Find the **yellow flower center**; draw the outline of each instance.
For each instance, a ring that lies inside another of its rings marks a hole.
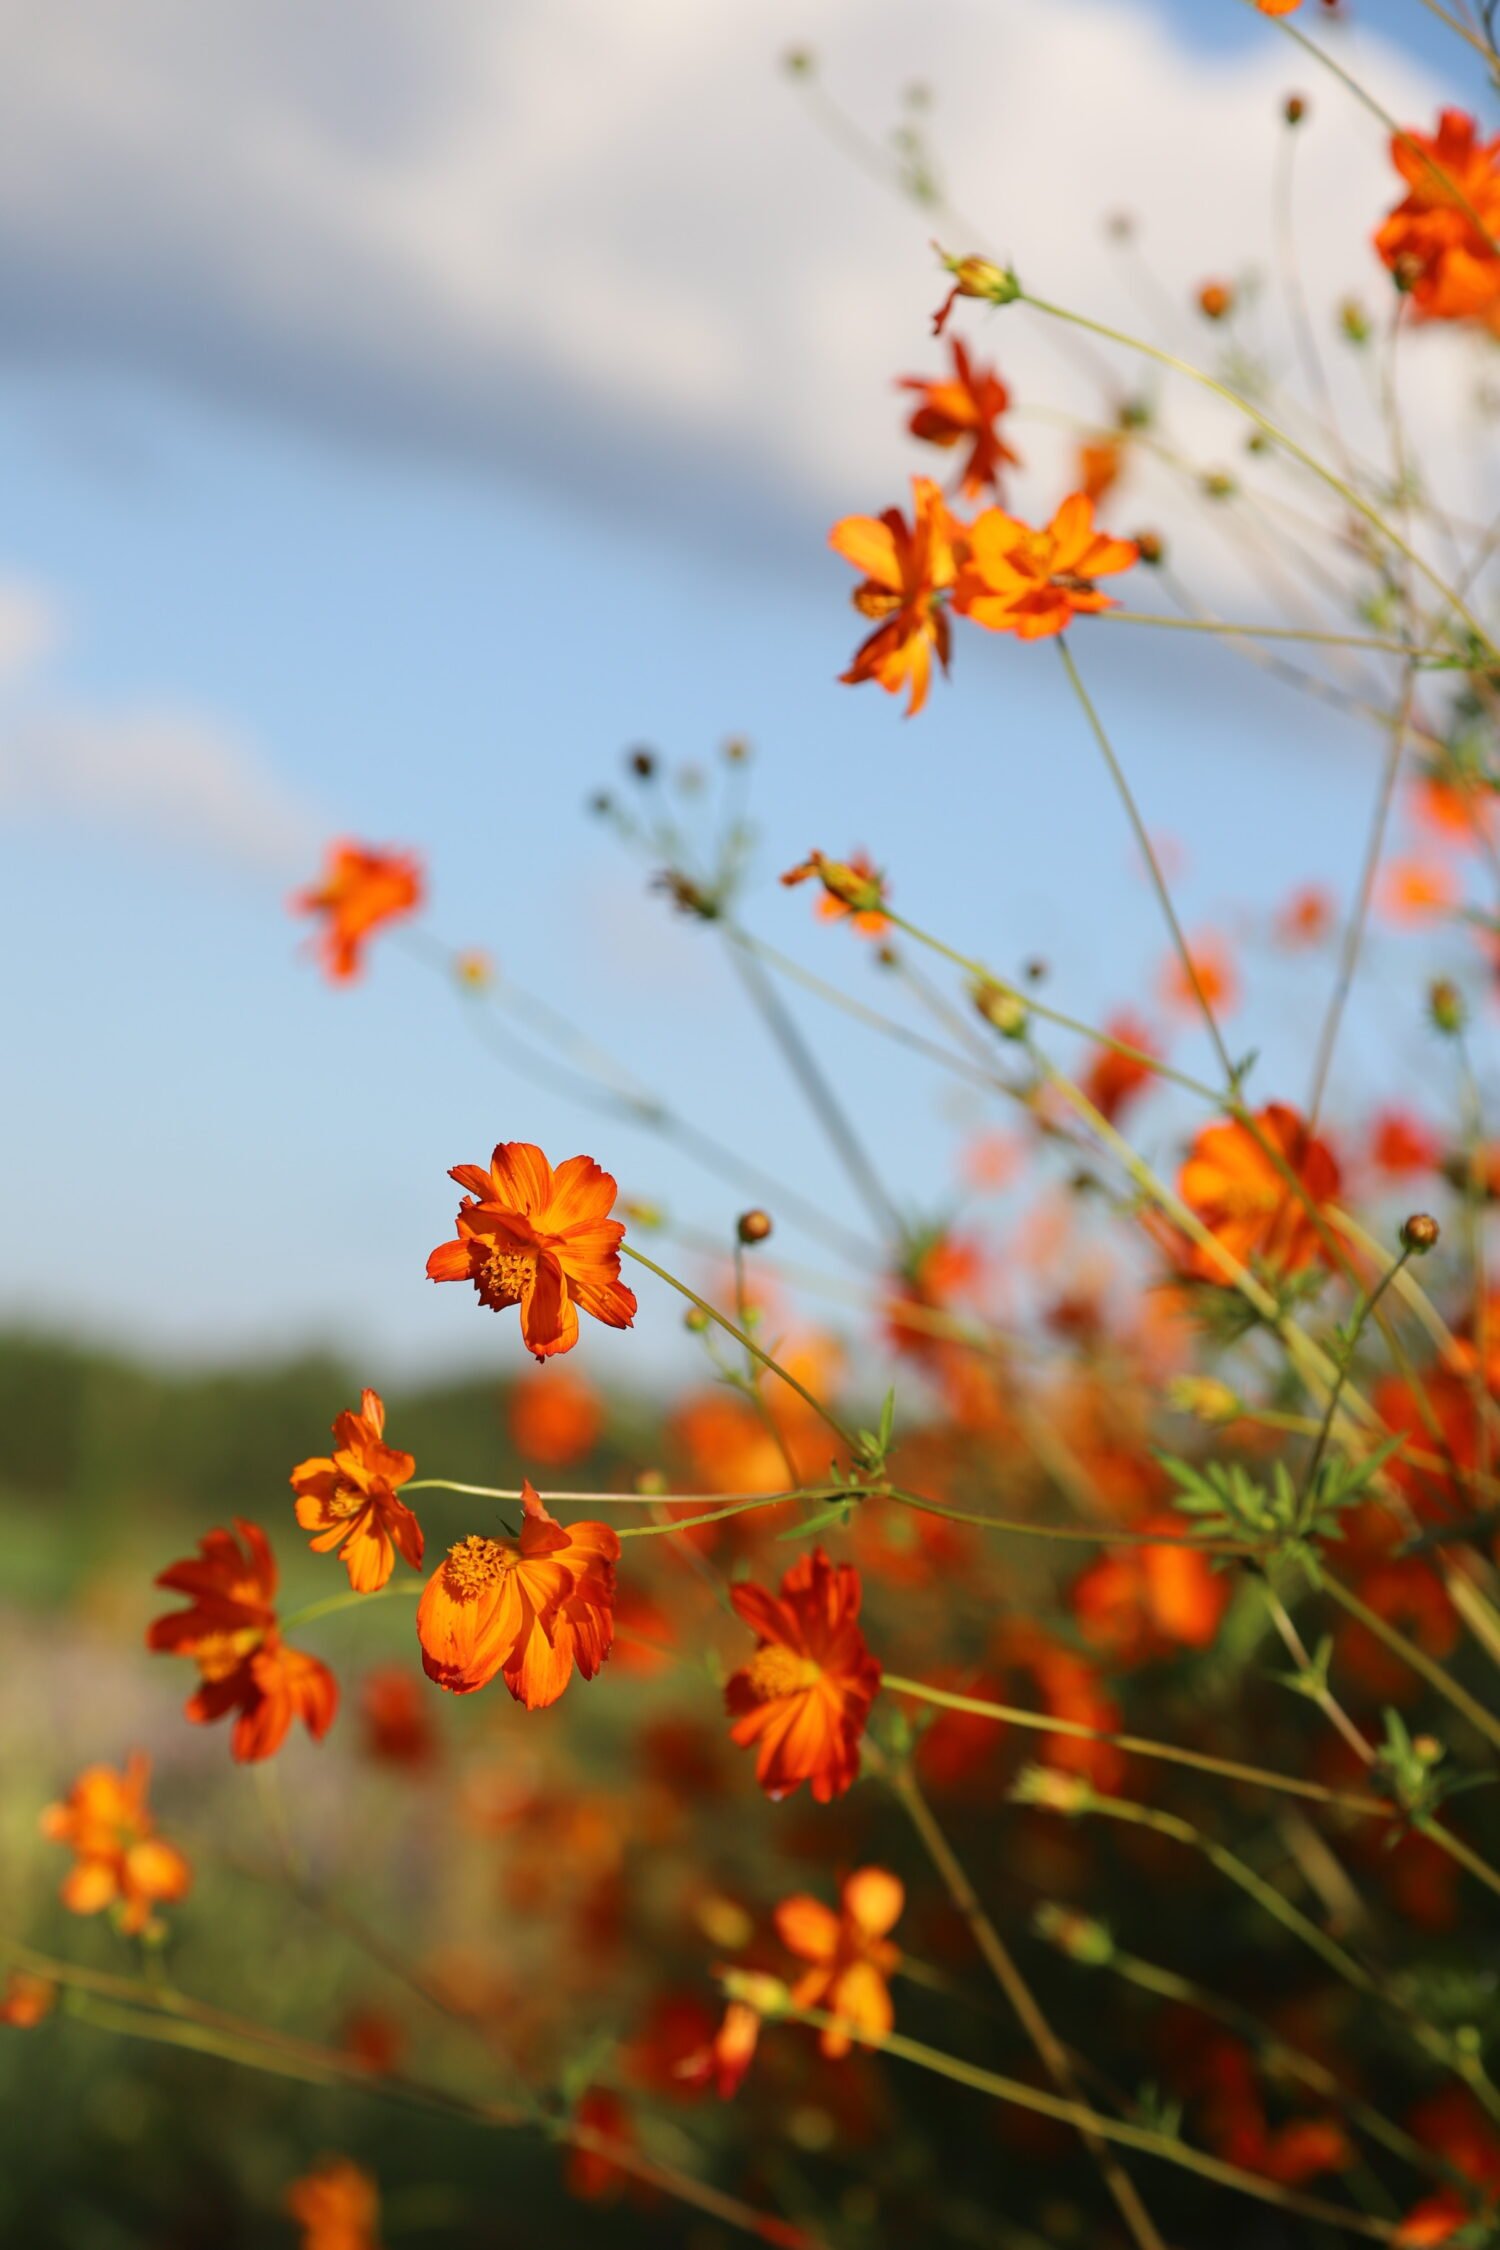
[[[534,1281],[537,1267],[536,1252],[528,1250],[519,1251],[495,1247],[486,1254],[481,1271],[483,1286],[502,1304],[507,1305],[519,1302],[526,1288]]]
[[[504,1542],[478,1535],[470,1535],[450,1548],[444,1568],[446,1586],[450,1594],[460,1600],[473,1598],[514,1568],[519,1558],[515,1549]]]
[[[745,1675],[757,1700],[764,1702],[811,1688],[822,1677],[821,1668],[812,1660],[779,1643],[772,1643],[758,1649],[745,1668]]]
[[[259,1646],[265,1636],[259,1628],[252,1627],[237,1631],[222,1631],[205,1634],[194,1642],[190,1652],[198,1665],[201,1678],[206,1682],[214,1682],[226,1678],[234,1671],[241,1660]]]

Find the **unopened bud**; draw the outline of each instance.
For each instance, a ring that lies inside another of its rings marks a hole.
[[[1344,300],[1340,308],[1339,317],[1341,330],[1347,341],[1361,346],[1369,341],[1371,330],[1369,318],[1359,301],[1351,297]]]
[[[1019,1040],[1026,1036],[1030,1018],[1030,1012],[1024,999],[1016,993],[991,981],[986,980],[975,984],[972,989],[973,1004],[983,1019],[1005,1038]]]
[[[1165,556],[1165,544],[1161,535],[1154,530],[1146,529],[1133,534],[1140,561],[1153,568],[1161,565]]]
[[[1401,1240],[1406,1250],[1422,1256],[1435,1247],[1440,1237],[1440,1228],[1436,1219],[1425,1213],[1417,1213],[1409,1216],[1401,1226]]]
[[[708,1314],[696,1305],[688,1308],[683,1317],[683,1324],[688,1333],[698,1335],[705,1333],[710,1325]]]
[[[1217,322],[1223,320],[1233,309],[1235,294],[1231,284],[1220,282],[1207,282],[1199,289],[1197,300],[1199,309],[1207,319]]]
[[[727,1997],[751,2007],[761,2016],[778,2016],[791,2005],[791,1994],[784,1981],[763,1973],[730,1969],[723,1974],[722,1983]]]
[[[1240,1418],[1241,1402],[1233,1389],[1219,1379],[1207,1376],[1184,1375],[1172,1379],[1167,1386],[1168,1403],[1174,1409],[1208,1423],[1226,1423]]]
[[[1285,101],[1283,112],[1286,123],[1294,128],[1303,121],[1307,113],[1308,105],[1305,97],[1299,94],[1291,94]]]
[[[1405,252],[1397,256],[1390,268],[1396,289],[1403,294],[1410,294],[1420,282],[1425,271],[1424,261],[1415,253]]]
[[[737,1221],[737,1233],[740,1243],[747,1245],[757,1244],[769,1238],[773,1230],[773,1223],[770,1216],[763,1208],[755,1207],[741,1214]]]
[[[1068,1815],[1078,1815],[1087,1810],[1094,1794],[1088,1782],[1079,1776],[1039,1765],[1029,1765],[1019,1774],[1010,1791],[1012,1801]]]
[[[629,753],[628,762],[630,771],[636,778],[644,781],[653,778],[657,769],[657,758],[653,751],[645,747],[638,747]]]
[[[752,755],[750,743],[742,737],[732,737],[725,742],[721,751],[726,762],[733,764],[747,763]]]
[[[455,955],[453,961],[453,973],[459,984],[470,990],[485,990],[495,981],[495,970],[490,958],[480,949],[468,949]]]
[[[1412,1750],[1417,1759],[1425,1765],[1435,1765],[1444,1757],[1444,1748],[1440,1741],[1430,1733],[1416,1735],[1412,1740]]]
[[[1234,478],[1225,470],[1206,471],[1201,480],[1201,488],[1206,498],[1218,501],[1227,500],[1235,495],[1237,488]]]
[[[1054,1903],[1045,1903],[1037,1909],[1034,1919],[1037,1933],[1068,1957],[1083,1966],[1106,1966],[1114,1956],[1114,1940],[1108,1928],[1098,1920]]]
[[[1449,979],[1438,979],[1432,984],[1429,991],[1429,1012],[1432,1023],[1439,1032],[1454,1037],[1463,1030],[1466,1019],[1466,1011],[1462,995],[1457,986]]]

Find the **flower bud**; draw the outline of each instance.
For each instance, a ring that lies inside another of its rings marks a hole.
[[[1020,995],[987,979],[972,986],[972,1002],[983,1019],[1005,1038],[1019,1040],[1026,1036],[1031,1013]]]
[[[1361,346],[1368,342],[1371,332],[1369,317],[1357,299],[1351,297],[1344,300],[1340,308],[1339,317],[1342,333],[1349,342]]]
[[[638,747],[629,753],[628,760],[629,769],[636,778],[643,781],[653,778],[657,769],[657,758],[653,751],[645,747]]]
[[[1294,127],[1300,124],[1307,114],[1308,104],[1305,98],[1299,94],[1291,94],[1285,101],[1283,112],[1285,123]]]
[[[1400,1235],[1403,1246],[1410,1252],[1417,1255],[1424,1255],[1436,1246],[1440,1236],[1440,1228],[1436,1219],[1425,1213],[1416,1213],[1409,1216],[1402,1225]]]
[[[1455,1036],[1464,1030],[1466,1011],[1462,995],[1457,986],[1449,979],[1438,979],[1431,985],[1428,998],[1430,1018],[1435,1028],[1444,1035]]]
[[[1235,293],[1231,284],[1214,281],[1206,283],[1199,289],[1197,300],[1199,309],[1206,318],[1215,322],[1223,320],[1232,311],[1235,300]]]
[[[1052,1903],[1045,1903],[1037,1909],[1034,1919],[1038,1934],[1079,1965],[1095,1967],[1108,1965],[1114,1954],[1113,1935],[1104,1924],[1074,1910]]]
[[[1160,566],[1165,558],[1165,544],[1161,535],[1151,528],[1136,532],[1133,536],[1141,562],[1152,567]]]
[[[755,1207],[741,1214],[737,1221],[737,1232],[739,1243],[746,1245],[758,1244],[768,1239],[773,1230],[773,1222],[770,1216],[763,1208]]]
[[[456,954],[453,959],[453,973],[458,983],[467,989],[477,991],[485,990],[494,983],[496,971],[490,957],[479,949],[467,949]]]
[[[1231,1387],[1215,1377],[1185,1375],[1171,1379],[1167,1387],[1168,1404],[1174,1409],[1208,1423],[1226,1423],[1240,1418],[1241,1402]]]

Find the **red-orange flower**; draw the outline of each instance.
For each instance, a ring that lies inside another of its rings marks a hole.
[[[1387,217],[1374,238],[1378,254],[1413,301],[1421,317],[1434,320],[1493,319],[1500,315],[1500,258],[1494,245],[1500,234],[1500,135],[1487,143],[1478,139],[1475,121],[1460,110],[1443,110],[1436,134],[1397,133],[1391,141],[1391,160],[1409,188],[1406,196]]]
[[[365,947],[376,929],[417,909],[424,898],[421,866],[414,857],[340,839],[329,848],[322,881],[293,896],[292,910],[324,918],[318,940],[326,973],[332,981],[346,981],[360,975]]]
[[[1272,17],[1284,16],[1296,11],[1302,4],[1302,0],[1255,0],[1260,11]]]
[[[302,2230],[300,2250],[378,2250],[379,2195],[375,2181],[349,2158],[331,2156],[290,2186],[285,2198],[287,2212]]]
[[[120,1929],[136,1935],[153,1926],[156,1905],[182,1898],[191,1886],[191,1869],[183,1853],[157,1835],[148,1805],[149,1760],[135,1752],[122,1772],[102,1764],[86,1768],[77,1778],[67,1798],[44,1809],[40,1824],[44,1836],[73,1850],[76,1863],[60,1888],[61,1901],[73,1912],[85,1915],[118,1905]]]
[[[1232,1592],[1230,1580],[1212,1570],[1209,1559],[1178,1541],[1142,1542],[1105,1554],[1085,1570],[1072,1587],[1071,1605],[1084,1639],[1122,1663],[1137,1663],[1179,1648],[1203,1649],[1212,1644]],[[1170,1519],[1150,1519],[1144,1529],[1173,1530]]]
[[[424,1669],[440,1686],[454,1693],[473,1693],[501,1674],[512,1696],[531,1710],[550,1705],[563,1693],[575,1666],[591,1680],[610,1654],[619,1538],[610,1525],[587,1521],[559,1526],[529,1483],[522,1483],[523,1520],[518,1541],[472,1535],[454,1545],[422,1594],[416,1619]]]
[[[846,1792],[859,1772],[859,1743],[880,1681],[880,1668],[868,1650],[857,1622],[862,1593],[858,1572],[849,1564],[832,1565],[821,1545],[795,1563],[782,1579],[779,1598],[748,1582],[731,1587],[730,1598],[737,1613],[757,1635],[756,1653],[726,1684],[726,1708],[734,1721],[730,1736],[740,1747],[756,1747],[756,1779],[770,1797],[780,1799],[808,1781],[815,1800],[823,1804]]]
[[[720,2099],[729,2099],[737,2092],[757,2049],[761,2022],[760,2013],[746,2001],[735,1999],[727,2004],[724,2017],[709,2041],[682,2059],[675,2067],[675,2075],[691,2086],[712,2086]]]
[[[953,369],[949,378],[901,378],[898,387],[917,394],[919,401],[907,425],[912,436],[947,450],[965,444],[969,449],[956,485],[965,498],[975,498],[988,487],[999,498],[1003,466],[1019,466],[1019,457],[999,435],[994,425],[1010,404],[1009,391],[992,366],[972,364],[961,340],[950,338]]]
[[[887,895],[884,876],[864,852],[854,851],[847,862],[831,861],[815,850],[806,861],[782,874],[780,881],[789,888],[815,877],[823,887],[814,909],[821,920],[836,921],[848,918],[859,935],[876,938],[885,936],[890,922],[879,906]]]
[[[779,1904],[774,1915],[778,1934],[787,1949],[812,1965],[792,1986],[792,2005],[826,2012],[880,2038],[893,2028],[894,2013],[888,1982],[900,1962],[900,1951],[888,1938],[903,1909],[905,1893],[897,1876],[873,1865],[855,1871],[843,1885],[839,1914],[809,1894],[797,1894]],[[848,2031],[830,2026],[821,2030],[820,2048],[830,2059],[848,2054],[852,2041]]]
[[[946,672],[949,660],[950,626],[939,596],[952,587],[955,575],[954,526],[938,486],[931,479],[913,478],[913,518],[909,527],[899,508],[888,509],[879,517],[853,516],[842,519],[829,533],[830,546],[864,575],[852,598],[860,615],[880,621],[841,678],[846,685],[874,679],[892,695],[909,690],[907,716],[919,711],[927,697],[933,653]]]
[[[433,1760],[438,1747],[429,1702],[416,1676],[405,1666],[381,1665],[368,1672],[361,1685],[359,1703],[366,1753],[377,1761],[411,1770],[419,1769]]]
[[[148,1629],[147,1646],[154,1650],[192,1657],[199,1664],[200,1686],[184,1708],[189,1721],[208,1724],[236,1711],[230,1749],[237,1761],[252,1762],[275,1754],[296,1717],[301,1719],[314,1739],[322,1739],[336,1714],[339,1690],[333,1676],[319,1660],[282,1644],[273,1603],[279,1577],[266,1534],[254,1523],[235,1518],[241,1544],[230,1531],[215,1528],[199,1542],[199,1552],[162,1572],[154,1583],[189,1596],[191,1607],[159,1617]]]
[[[581,1378],[561,1367],[534,1376],[529,1373],[512,1388],[509,1401],[509,1425],[513,1442],[523,1456],[548,1468],[567,1467],[591,1453],[604,1427],[604,1409],[598,1394]]]
[[[1150,1029],[1130,1012],[1121,1012],[1106,1022],[1105,1029],[1110,1039],[1119,1045],[1098,1045],[1079,1083],[1092,1104],[1108,1122],[1115,1123],[1131,1101],[1150,1084],[1155,1075],[1148,1061],[1139,1060],[1137,1056],[1157,1057],[1159,1052]],[[1137,1050],[1135,1054],[1120,1053],[1120,1045]]]
[[[1064,632],[1076,615],[1098,613],[1115,605],[1095,587],[1097,578],[1129,569],[1139,558],[1135,542],[1110,537],[1095,530],[1092,501],[1081,491],[1066,498],[1049,525],[1035,529],[995,507],[982,512],[963,537],[963,560],[953,592],[954,610],[986,628],[1032,640]]]
[[[618,1193],[616,1180],[589,1157],[576,1155],[554,1169],[540,1149],[526,1142],[497,1144],[488,1171],[473,1165],[453,1166],[449,1176],[467,1190],[457,1217],[457,1239],[441,1244],[428,1258],[426,1272],[432,1281],[471,1281],[482,1302],[497,1311],[519,1304],[523,1342],[539,1361],[573,1348],[578,1336],[577,1305],[612,1328],[630,1328],[636,1311],[635,1294],[619,1280],[623,1224],[608,1217]]]
[[[1255,1263],[1286,1276],[1306,1268],[1321,1254],[1321,1240],[1312,1212],[1335,1197],[1340,1183],[1339,1166],[1326,1144],[1312,1135],[1296,1110],[1275,1102],[1256,1113],[1251,1126],[1230,1119],[1201,1129],[1179,1176],[1178,1194],[1214,1237],[1243,1265]],[[1226,1273],[1206,1246],[1190,1244],[1184,1254],[1187,1270],[1200,1278],[1223,1283]]]
[[[0,1996],[0,2022],[13,2028],[32,2029],[46,2019],[57,2006],[58,1987],[49,1980],[22,1970],[11,1970]]]
[[[341,1411],[332,1428],[338,1443],[332,1457],[311,1457],[295,1467],[289,1480],[297,1494],[296,1515],[300,1526],[316,1534],[309,1544],[315,1552],[337,1549],[354,1591],[373,1592],[389,1581],[397,1548],[412,1568],[421,1568],[424,1542],[421,1527],[412,1511],[396,1495],[396,1488],[414,1476],[414,1457],[384,1445],[385,1407],[380,1395],[368,1387],[362,1392],[360,1411]]]
[[[1237,1007],[1240,996],[1239,980],[1232,953],[1223,940],[1207,931],[1194,937],[1187,943],[1194,974],[1190,978],[1185,964],[1175,949],[1167,956],[1161,979],[1162,996],[1168,1005],[1185,1014],[1196,1014],[1204,1004],[1217,1016],[1229,1014]]]

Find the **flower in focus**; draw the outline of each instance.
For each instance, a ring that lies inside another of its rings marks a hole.
[[[324,918],[319,938],[325,972],[332,981],[348,981],[360,975],[366,945],[376,929],[417,909],[423,900],[423,878],[419,863],[411,856],[340,840],[329,848],[322,881],[295,895],[292,910]]]
[[[120,1930],[135,1936],[154,1927],[156,1905],[182,1898],[191,1886],[192,1873],[184,1854],[157,1835],[147,1802],[150,1766],[144,1755],[135,1752],[122,1772],[101,1764],[80,1772],[67,1798],[44,1809],[40,1830],[48,1840],[68,1846],[76,1862],[61,1886],[60,1897],[70,1911],[84,1916],[118,1905]]]
[[[1500,314],[1500,257],[1495,244],[1500,232],[1500,138],[1481,142],[1474,119],[1454,108],[1442,111],[1435,135],[1399,131],[1391,140],[1391,160],[1409,189],[1375,234],[1375,249],[1425,320],[1496,319]]]
[[[952,587],[955,575],[954,526],[938,487],[931,479],[913,478],[913,517],[909,527],[899,508],[888,509],[879,517],[853,516],[842,519],[829,534],[829,545],[864,575],[852,598],[861,615],[879,621],[840,680],[850,685],[874,678],[890,694],[908,691],[907,716],[916,715],[927,698],[933,654],[947,671],[950,639],[947,615],[938,597]]]
[[[1243,1265],[1255,1263],[1283,1277],[1307,1268],[1322,1252],[1315,1211],[1336,1196],[1340,1182],[1339,1166],[1326,1144],[1312,1135],[1296,1110],[1275,1102],[1257,1112],[1251,1122],[1223,1121],[1201,1128],[1178,1178],[1178,1194],[1205,1227]],[[1199,1278],[1222,1283],[1225,1273],[1206,1246],[1194,1243],[1186,1247],[1186,1269]]]
[[[736,1612],[758,1637],[755,1653],[726,1683],[726,1707],[733,1721],[730,1738],[741,1747],[756,1747],[756,1780],[771,1798],[781,1799],[807,1781],[816,1802],[826,1803],[848,1791],[859,1771],[859,1744],[880,1680],[880,1668],[869,1652],[857,1622],[862,1594],[858,1572],[850,1564],[833,1565],[820,1545],[786,1571],[778,1597],[751,1583],[734,1584],[729,1594]]]
[[[610,1653],[619,1539],[610,1525],[585,1521],[562,1527],[552,1518],[530,1483],[522,1484],[523,1519],[518,1541],[472,1535],[454,1545],[422,1594],[416,1617],[423,1664],[428,1676],[452,1693],[473,1693],[501,1674],[512,1696],[532,1710],[550,1705],[562,1694],[576,1666],[585,1678],[592,1680]]]
[[[190,1597],[190,1608],[160,1617],[148,1629],[147,1644],[152,1650],[192,1657],[199,1667],[200,1686],[184,1708],[192,1723],[211,1723],[234,1711],[237,1715],[230,1743],[233,1757],[249,1763],[275,1754],[296,1717],[301,1719],[314,1739],[322,1739],[336,1714],[339,1690],[332,1674],[319,1660],[282,1645],[274,1605],[278,1569],[261,1527],[236,1517],[238,1536],[217,1527],[200,1540],[198,1554],[170,1566],[154,1583]]]
[[[1112,538],[1095,530],[1092,502],[1081,492],[1066,498],[1049,525],[1035,529],[995,507],[981,512],[963,538],[963,560],[952,597],[955,611],[988,629],[1031,640],[1064,632],[1076,615],[1097,613],[1114,606],[1111,598],[1097,591],[1095,579],[1131,568],[1140,554],[1135,542]]]
[[[285,2199],[286,2211],[302,2230],[300,2250],[379,2250],[379,2197],[376,2182],[351,2159],[331,2156],[288,2187]]]
[[[956,338],[949,339],[953,365],[949,378],[903,377],[898,387],[916,393],[919,400],[907,427],[915,438],[943,448],[969,447],[956,486],[965,498],[977,498],[987,487],[999,498],[1003,467],[1019,465],[1019,457],[999,435],[994,424],[1010,405],[1009,391],[992,366],[972,364],[963,343]]]
[[[864,1867],[844,1882],[839,1914],[808,1894],[798,1894],[782,1902],[775,1911],[776,1930],[787,1949],[812,1966],[791,1986],[792,2006],[827,2012],[879,2038],[891,2030],[895,2019],[888,1982],[900,1962],[900,1951],[888,1939],[903,1909],[905,1892],[899,1878],[879,1867]],[[820,2043],[823,2054],[836,2059],[848,2054],[852,2043],[849,2032],[829,2025],[821,2031]]]
[[[1150,1029],[1129,1012],[1121,1012],[1107,1022],[1103,1029],[1117,1045],[1098,1045],[1079,1081],[1082,1091],[1107,1122],[1115,1123],[1135,1097],[1149,1085],[1155,1075],[1148,1062],[1138,1059],[1140,1055],[1157,1058],[1159,1051]],[[1120,1046],[1136,1049],[1136,1054],[1120,1053]]]
[[[636,1311],[635,1294],[619,1280],[623,1224],[610,1218],[618,1183],[588,1156],[575,1156],[554,1169],[539,1148],[521,1141],[496,1146],[488,1171],[473,1165],[453,1166],[449,1176],[467,1191],[457,1216],[457,1238],[441,1244],[428,1258],[426,1272],[432,1281],[471,1281],[482,1302],[497,1311],[519,1304],[523,1342],[539,1361],[572,1348],[578,1337],[577,1305],[608,1326],[630,1328]]]
[[[340,1412],[332,1428],[338,1444],[332,1457],[309,1457],[292,1471],[290,1481],[297,1495],[296,1514],[300,1526],[315,1533],[309,1545],[316,1553],[337,1549],[354,1591],[371,1593],[388,1583],[397,1549],[413,1568],[421,1568],[424,1544],[422,1529],[412,1511],[396,1496],[396,1489],[414,1475],[416,1463],[410,1454],[390,1448],[383,1441],[385,1406],[377,1391],[363,1390],[360,1409]]]
[[[567,1467],[592,1453],[604,1426],[604,1410],[597,1392],[581,1378],[561,1367],[517,1381],[510,1394],[508,1412],[511,1438],[522,1455],[548,1468]]]
[[[789,888],[815,877],[823,887],[815,908],[818,918],[834,922],[848,918],[860,936],[883,938],[891,925],[880,908],[887,894],[883,875],[863,852],[855,851],[847,863],[831,861],[814,851],[808,860],[785,872],[779,880]]]

